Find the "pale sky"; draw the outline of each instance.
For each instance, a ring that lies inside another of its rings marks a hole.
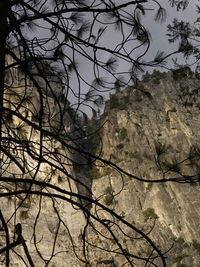
[[[167,32],[167,26],[175,17],[181,20],[192,22],[196,19],[196,11],[195,4],[200,2],[197,0],[190,0],[189,5],[185,11],[176,12],[176,8],[170,8],[167,0],[157,0],[161,5],[166,8],[167,12],[167,19],[165,23],[161,24],[152,20],[155,15],[155,11],[151,10],[147,10],[145,15],[141,17],[143,17],[142,21],[145,27],[149,29],[152,37],[150,49],[146,55],[146,59],[150,60],[154,58],[158,50],[164,51],[167,53],[172,52],[177,49],[178,43],[173,45],[168,43],[166,34]],[[93,79],[93,68],[92,64],[79,55],[77,55],[77,60],[80,62],[78,70],[87,81],[90,85]],[[111,49],[114,47],[119,40],[119,32],[109,29],[106,34],[101,37],[103,37],[99,43],[101,45]],[[121,72],[128,71],[129,67],[126,62],[120,61],[118,71]],[[45,37],[45,35],[48,35],[48,32],[41,28],[40,31],[33,32],[33,37],[35,34],[39,37]],[[106,60],[111,56],[104,52],[100,52],[98,55],[100,60]],[[74,90],[78,89],[78,84],[75,80],[75,78],[72,74],[71,80],[71,84]],[[81,82],[81,92],[85,93],[89,90],[89,86]],[[127,48],[127,49],[131,49],[136,45],[135,42],[129,42]],[[135,58],[143,51],[138,49],[133,56]],[[74,102],[72,94],[69,94],[69,102]],[[116,0],[115,3],[121,3],[126,0]],[[172,68],[171,60],[169,60],[168,66]],[[152,4],[149,4],[149,9],[152,9]],[[65,53],[71,53],[67,49]],[[105,96],[108,97],[108,93],[104,93]],[[147,69],[150,71],[152,69]],[[32,37],[32,35],[28,34]]]
[[[143,19],[144,25],[148,28],[151,33],[152,38],[151,43],[150,49],[147,54],[146,59],[150,60],[154,58],[158,50],[163,51],[167,53],[177,50],[178,46],[178,42],[174,44],[169,44],[166,34],[167,32],[167,26],[174,18],[178,18],[180,20],[191,22],[195,22],[197,14],[196,13],[196,9],[195,5],[200,2],[197,0],[191,0],[187,8],[184,12],[181,11],[177,12],[175,8],[171,8],[167,0],[163,0],[159,1],[166,10],[167,12],[167,18],[165,23],[161,24],[156,22],[152,19],[155,15],[155,11],[150,11],[146,12],[146,14]],[[106,47],[112,47],[115,39],[117,39],[117,32],[109,32],[102,40],[102,44],[106,45]],[[90,77],[90,68],[87,64],[87,62],[83,63],[80,70],[83,71],[87,70],[86,76]],[[127,70],[127,63],[121,62],[119,69],[121,71]],[[169,58],[167,67],[173,68],[172,60]],[[106,59],[107,55],[102,53],[101,55],[102,59]],[[154,69],[150,68],[146,69],[151,72]],[[109,94],[104,94],[107,98]],[[167,71],[164,68],[163,71]]]

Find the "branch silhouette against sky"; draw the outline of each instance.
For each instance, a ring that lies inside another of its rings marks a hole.
[[[199,179],[199,175],[185,175],[178,171],[168,178],[163,170],[162,175],[150,181],[147,179],[128,172],[111,160],[103,158],[101,135],[105,122],[99,118],[108,94],[133,85],[137,87],[139,80],[146,70],[157,68],[169,69],[173,66],[166,62],[172,58],[176,68],[180,67],[179,56],[186,60],[186,66],[191,65],[198,71],[199,43],[198,18],[194,25],[174,20],[168,28],[168,35],[165,40],[169,39],[173,45],[178,40],[179,46],[172,50],[161,51],[156,44],[157,33],[147,23],[154,25],[166,25],[168,10],[164,9],[162,1],[149,0],[125,1],[110,1],[103,0],[91,1],[75,0],[71,1],[57,0],[50,1],[30,0],[1,0],[0,5],[0,158],[0,173],[2,205],[0,211],[1,228],[4,234],[4,242],[0,250],[1,254],[5,253],[5,266],[10,266],[12,255],[18,258],[24,266],[35,266],[33,252],[35,251],[43,266],[48,266],[59,253],[66,253],[66,248],[62,246],[63,251],[58,249],[58,239],[62,231],[67,232],[74,257],[86,266],[91,266],[90,251],[106,251],[111,255],[123,256],[125,263],[133,266],[136,259],[146,266],[166,266],[166,255],[168,251],[163,251],[150,239],[149,234],[155,225],[157,217],[153,217],[154,223],[151,229],[146,232],[139,229],[98,199],[93,199],[91,188],[92,184],[92,173],[98,163],[105,167],[110,168],[122,177],[128,177],[139,182],[163,183],[167,182],[184,183],[196,183]],[[57,224],[49,250],[50,255],[46,256],[40,245],[43,241],[39,233],[43,207],[49,201],[49,217],[55,216]],[[84,217],[84,226],[79,236],[81,249],[77,249],[75,240],[67,220],[59,209],[58,203],[65,208],[71,207]],[[148,256],[141,255],[135,251],[128,251],[122,239],[128,236],[130,240],[147,245],[152,249]],[[34,217],[28,239],[25,240],[22,216],[26,220],[26,212],[22,212],[20,208],[31,209],[34,205],[35,211],[30,215]],[[182,12],[186,7],[191,9],[189,1],[168,1],[172,8]],[[98,246],[88,238],[92,230],[104,245]],[[160,165],[160,158],[164,148],[157,147],[155,164]],[[116,245],[115,249],[109,249],[106,242],[111,242]],[[107,190],[106,194],[114,199],[113,190]],[[8,200],[11,205],[10,211],[4,209]],[[89,109],[92,114],[93,120],[88,119]],[[23,250],[20,255],[18,248],[21,243]],[[99,215],[102,211],[107,215],[103,218]],[[191,58],[196,60],[189,64]]]

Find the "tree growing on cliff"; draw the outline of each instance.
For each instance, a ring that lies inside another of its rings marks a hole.
[[[8,267],[14,256],[26,266],[36,266],[33,250],[37,253],[41,266],[49,266],[57,256],[70,250],[80,263],[91,267],[95,258],[97,266],[104,263],[114,264],[114,259],[108,255],[123,257],[124,263],[133,266],[136,259],[147,265],[166,266],[164,254],[146,234],[107,206],[114,201],[112,188],[107,188],[104,203],[92,198],[91,185],[91,176],[98,175],[98,169],[95,169],[95,160],[99,161],[106,166],[115,168],[120,173],[143,182],[143,179],[127,173],[112,162],[101,157],[101,148],[96,155],[89,145],[84,148],[85,142],[91,139],[91,143],[100,144],[101,140],[98,134],[103,125],[89,125],[90,132],[80,125],[80,113],[87,120],[83,107],[92,107],[94,118],[96,114],[92,105],[101,106],[104,93],[113,89],[127,86],[132,82],[137,83],[137,75],[144,67],[162,65],[166,57],[163,53],[159,53],[154,60],[149,62],[144,59],[150,44],[150,34],[142,24],[142,16],[148,16],[149,9],[147,0],[140,0],[117,4],[111,1],[84,1],[80,0],[66,1],[12,0],[14,1],[1,0],[0,7],[0,119],[1,190],[0,195],[2,202],[0,216],[2,236],[0,254],[5,253],[5,265]],[[70,228],[62,214],[62,206],[71,206],[76,211],[83,215],[85,222],[77,241],[73,236]],[[42,247],[43,237],[39,229],[45,219],[43,211],[46,204],[54,213],[49,212],[46,224],[52,236],[49,254]],[[132,242],[142,240],[142,246],[149,246],[149,252],[145,257],[138,252],[127,250],[126,239]],[[161,22],[165,15],[165,11],[158,1],[151,1],[156,21]],[[23,231],[29,219],[33,231],[25,242]],[[127,71],[120,71],[117,65],[126,63]],[[62,247],[60,236],[68,236],[66,243]],[[107,252],[108,259],[100,259],[101,251]],[[2,206],[8,202],[10,206],[9,211]],[[52,225],[51,217],[53,213],[56,226]],[[20,243],[24,251],[18,250]],[[97,250],[96,255],[91,254],[93,250]],[[110,42],[110,34],[115,41]],[[113,35],[113,28],[118,33]],[[171,1],[174,6],[177,1]]]

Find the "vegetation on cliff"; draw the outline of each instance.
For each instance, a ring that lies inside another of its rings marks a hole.
[[[174,82],[177,86],[177,93],[184,105],[182,111],[175,102],[175,97],[166,103],[165,99],[170,96],[160,92],[172,90],[163,89],[162,78],[166,75],[155,70],[151,77],[153,85],[160,90],[147,89],[147,80],[151,78],[146,73],[146,83],[138,80],[146,67],[166,67],[166,59],[174,55],[183,55],[187,60],[190,55],[195,56],[196,72],[198,72],[199,50],[197,45],[199,34],[197,26],[175,20],[168,28],[168,35],[170,42],[180,41],[179,48],[170,54],[158,51],[153,59],[150,51],[151,35],[142,20],[147,16],[153,17],[156,23],[163,23],[166,13],[161,1],[148,0],[128,1],[117,4],[111,1],[56,0],[52,1],[26,0],[0,1],[0,184],[0,195],[1,199],[0,212],[1,233],[0,264],[7,267],[11,265],[28,266],[96,266],[105,264],[125,266],[143,265],[166,266],[174,255],[164,243],[168,236],[165,231],[160,231],[163,221],[167,222],[175,240],[182,240],[179,234],[190,233],[183,238],[186,244],[190,242],[197,253],[200,247],[193,233],[180,223],[182,217],[192,217],[180,191],[184,191],[182,184],[195,183],[199,180],[198,157],[199,148],[191,137],[196,126],[190,123],[199,108],[198,95],[198,87],[178,82],[179,78],[184,78],[181,72],[174,72]],[[109,116],[98,120],[98,113],[94,108],[102,108],[104,93],[111,93],[107,111]],[[180,210],[187,210],[187,215],[179,212],[177,216],[169,215],[168,206],[161,206],[169,200],[173,208],[175,202],[180,204]],[[183,244],[177,241],[177,250],[182,244],[182,249],[174,258],[174,262],[180,265],[187,259]],[[188,1],[172,1],[168,3],[179,10],[185,10]],[[146,134],[144,126],[146,119],[153,129]],[[163,131],[159,125],[154,128],[154,121],[165,122]],[[176,143],[175,149],[170,152],[167,141]],[[175,116],[180,116],[179,131],[177,130]],[[87,115],[88,107],[93,115],[93,120],[89,120]],[[188,203],[196,201],[191,197],[197,194],[189,194]],[[191,154],[181,156],[180,149]],[[145,192],[150,199],[146,200],[141,192]],[[190,140],[183,143],[181,148],[179,140]],[[186,123],[181,119],[186,112]],[[174,60],[175,65],[179,68],[178,61]],[[163,105],[157,102],[161,97]],[[152,102],[159,111],[152,108]],[[191,163],[194,173],[190,173]],[[152,233],[156,233],[157,238],[153,238]],[[156,205],[152,199],[159,200]],[[188,143],[194,145],[188,149]],[[190,229],[195,229],[196,222]],[[164,190],[170,185],[172,189]],[[149,52],[151,58],[147,61]],[[151,151],[145,150],[149,146]],[[118,93],[112,94],[115,89]],[[119,66],[124,66],[123,71]]]

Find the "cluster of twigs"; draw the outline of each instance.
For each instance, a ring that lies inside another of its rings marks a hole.
[[[145,66],[161,64],[165,59],[164,53],[157,55],[155,61],[145,62],[144,57],[148,52],[150,44],[150,35],[148,31],[142,24],[141,19],[148,11],[144,6],[150,2],[146,0],[128,1],[124,3],[116,4],[112,1],[88,1],[76,0],[72,1],[2,0],[0,4],[0,160],[0,174],[1,188],[0,197],[5,206],[9,200],[10,212],[1,207],[0,216],[3,245],[0,249],[0,254],[5,254],[5,265],[10,266],[10,254],[14,255],[26,266],[35,266],[35,250],[43,265],[48,266],[59,253],[67,253],[67,246],[71,246],[73,252],[79,261],[88,266],[92,266],[92,251],[97,251],[97,257],[103,250],[113,257],[118,255],[124,258],[123,265],[134,266],[135,259],[146,266],[166,266],[165,257],[163,253],[146,234],[131,224],[99,201],[92,198],[91,186],[92,178],[88,171],[91,164],[98,160],[104,164],[113,168],[121,174],[143,182],[150,182],[125,171],[115,164],[101,157],[101,152],[97,155],[84,148],[82,144],[90,135],[80,125],[81,114],[87,117],[83,110],[82,106],[91,107],[96,117],[93,104],[99,107],[103,101],[102,93],[118,88],[125,87],[132,81],[136,82],[138,70],[142,70]],[[57,225],[51,245],[48,256],[44,255],[40,246],[42,239],[39,235],[37,226],[43,211],[43,204],[47,198],[51,204]],[[81,234],[77,251],[74,239],[69,227],[58,206],[62,204],[81,212],[85,221]],[[122,242],[123,236],[127,236],[131,241],[143,240],[152,248],[149,256],[144,257],[133,251],[129,251]],[[21,209],[22,207],[33,210],[30,240],[25,239],[23,229],[22,217],[26,212]],[[151,1],[152,7],[157,9],[155,17],[156,21],[163,21],[165,14],[164,10],[157,1]],[[69,236],[70,244],[66,243],[59,252],[58,246],[61,229]],[[115,264],[114,258],[96,259],[96,266],[103,264]],[[109,42],[108,36],[112,33],[113,29],[117,30],[117,35],[112,35],[118,42]],[[117,70],[118,64],[124,64],[130,69],[124,71]],[[99,242],[95,243],[91,236],[92,231]],[[113,247],[106,247],[106,243],[114,243]],[[89,66],[88,74],[82,70]],[[21,244],[23,248],[23,253],[18,251]],[[164,182],[163,178],[152,182]],[[100,216],[102,210],[107,216]],[[135,58],[137,50],[141,54]],[[175,178],[170,181],[182,181]],[[32,242],[31,249],[27,244]],[[158,152],[157,165],[160,155]],[[72,105],[68,102],[72,99]]]

